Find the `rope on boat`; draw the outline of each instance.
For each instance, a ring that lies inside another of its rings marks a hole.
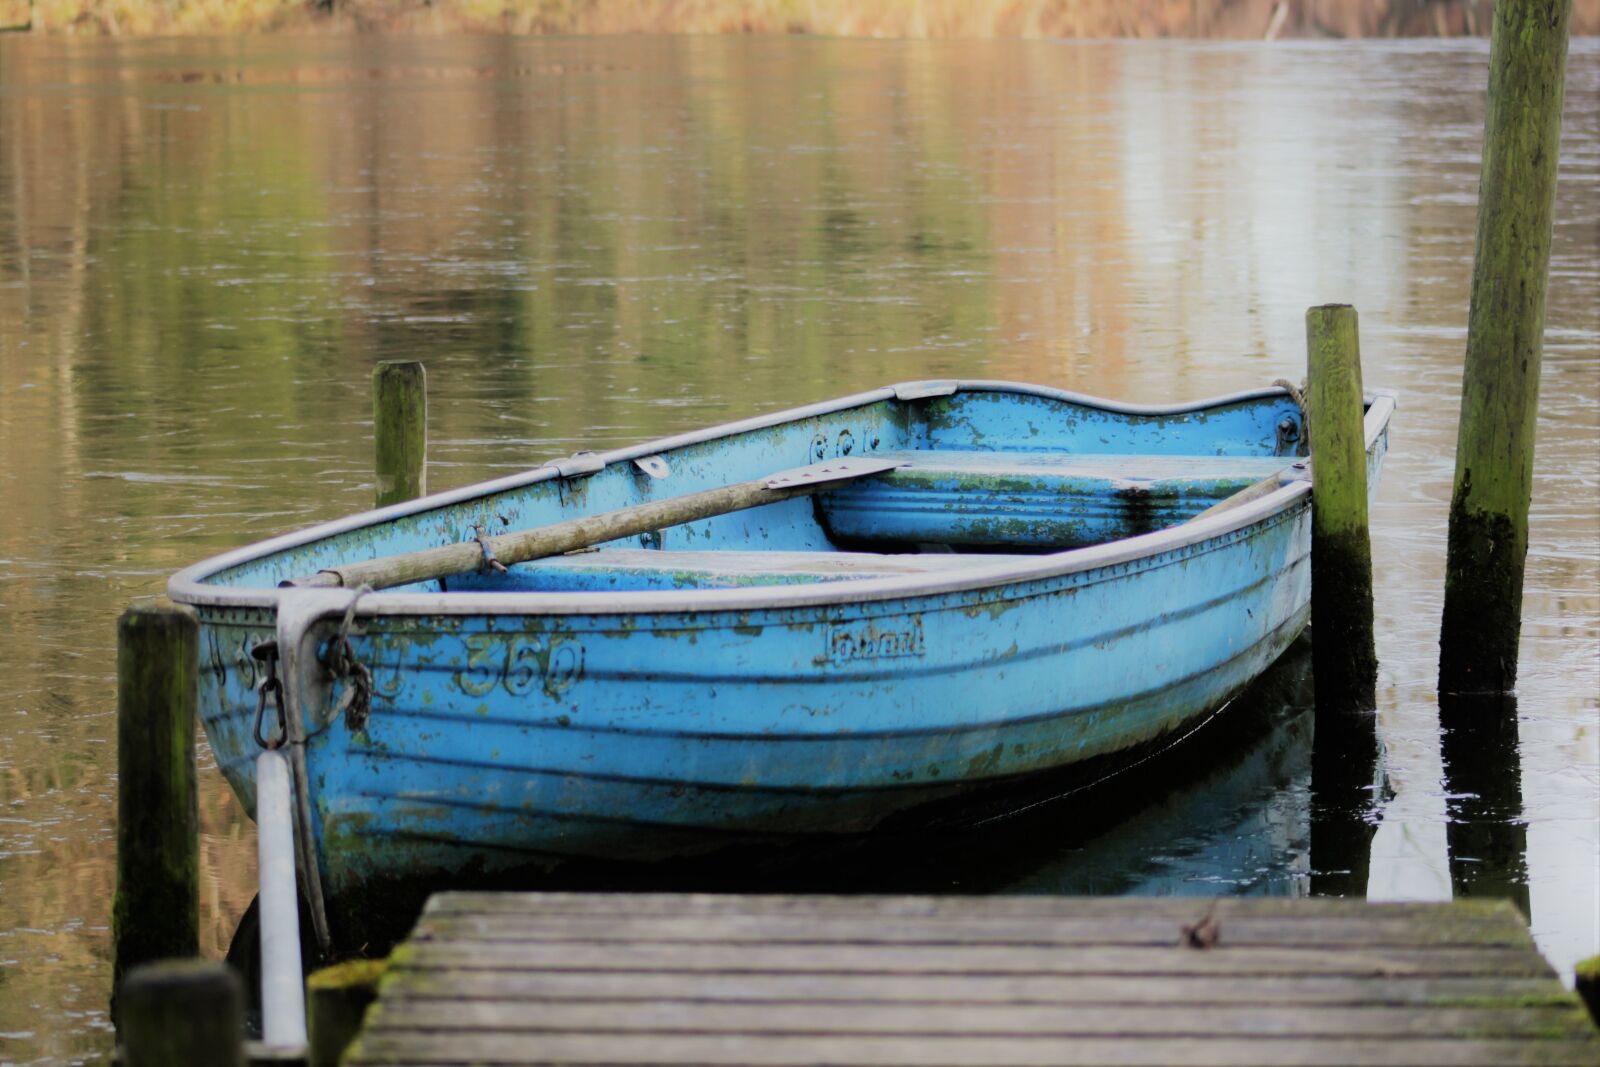
[[[1272,384],[1285,390],[1300,412],[1301,424],[1300,445],[1298,451],[1299,455],[1309,455],[1310,439],[1310,415],[1304,395],[1304,383],[1298,386],[1286,379],[1276,379]]]

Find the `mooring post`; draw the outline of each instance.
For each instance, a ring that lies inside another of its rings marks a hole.
[[[1571,0],[1497,0],[1494,10],[1487,107],[1454,489],[1450,509],[1439,684],[1443,693],[1508,692],[1515,686],[1544,318]]]
[[[118,770],[117,881],[113,904],[114,982],[137,966],[160,959],[198,956],[198,828],[195,747],[195,726],[198,698],[198,624],[192,613],[173,604],[131,607],[120,617],[118,629]]]
[[[1367,462],[1364,427],[1364,400],[1358,338],[1358,315],[1349,305],[1325,305],[1309,309],[1306,316],[1308,353],[1307,402],[1313,484],[1312,552],[1312,634],[1313,668],[1319,730],[1326,715],[1374,711],[1377,662],[1374,648],[1371,555],[1368,515]]]
[[[426,373],[421,362],[379,362],[373,370],[373,398],[376,484],[375,505],[381,507],[414,499],[426,493]]]
[[[1600,954],[1581,961],[1575,966],[1575,991],[1583,1002],[1597,1025],[1600,1025]]]
[[[344,1052],[357,1036],[367,1009],[377,997],[378,983],[386,969],[386,960],[353,960],[316,971],[307,980],[307,990],[310,1034],[308,1056],[308,1067],[337,1067]]]
[[[121,1021],[119,1028],[125,1067],[172,1067],[181,1063],[211,1067],[245,1067],[243,997],[239,978],[227,965],[200,960],[169,960],[133,968],[120,985]]]

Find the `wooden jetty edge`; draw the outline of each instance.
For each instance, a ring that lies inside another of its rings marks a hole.
[[[448,893],[433,897],[409,940],[396,950],[347,1064],[1002,1065],[1075,1064],[1573,1064],[1600,1064],[1600,1031],[1535,949],[1522,916],[1509,903],[1375,904],[1344,900],[996,897],[960,898]]]

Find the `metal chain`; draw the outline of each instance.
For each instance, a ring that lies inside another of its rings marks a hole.
[[[337,678],[345,680],[346,684],[340,698],[324,717],[320,717],[319,730],[328,726],[342,712],[346,728],[354,734],[364,729],[370,714],[373,689],[373,678],[369,668],[357,660],[349,640],[358,602],[361,597],[374,591],[369,584],[357,588],[347,607],[337,633],[324,652],[323,665]]]

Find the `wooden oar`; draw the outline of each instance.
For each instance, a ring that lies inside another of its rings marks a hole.
[[[1282,471],[1278,471],[1236,492],[1196,514],[1186,521],[1191,522],[1223,512],[1228,511],[1265,496],[1275,491],[1282,486]]]
[[[507,565],[565,553],[610,541],[735,512],[815,492],[905,465],[906,461],[862,457],[817,464],[758,479],[523,530],[324,569],[313,575],[284,582],[285,586],[355,588],[364,585],[379,589],[444,578],[498,564]]]

